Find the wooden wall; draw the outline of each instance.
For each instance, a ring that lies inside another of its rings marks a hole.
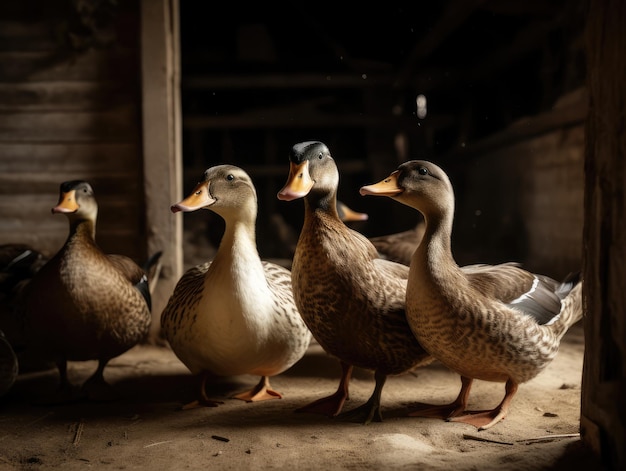
[[[73,179],[84,179],[92,183],[100,206],[96,238],[104,251],[122,253],[140,261],[146,258],[142,168],[139,48],[139,9],[136,1],[112,2],[25,1],[1,2],[0,10],[0,243],[25,242],[50,255],[61,247],[68,231],[66,218],[51,215],[50,210],[57,202],[60,182]],[[74,5],[93,7],[90,11],[78,11]]]
[[[560,279],[570,272],[582,269],[583,196],[584,192],[584,118],[587,106],[586,95],[582,89],[560,99],[552,111],[520,121],[503,132],[473,146],[470,154],[458,156],[452,170],[457,199],[455,227],[453,235],[456,255],[460,264],[514,261],[522,263],[525,268]]]
[[[626,54],[626,3],[618,0],[607,0],[600,2],[590,2],[587,36],[589,113],[586,123],[585,182],[585,224],[584,231],[585,249],[584,268],[585,284],[583,292],[586,308],[584,322],[586,346],[583,373],[581,432],[584,442],[601,457],[602,470],[626,470],[626,409],[623,404],[626,393],[626,291],[623,286],[626,276],[626,234],[624,222],[626,218],[626,140],[624,136],[626,121],[626,67],[624,61]]]

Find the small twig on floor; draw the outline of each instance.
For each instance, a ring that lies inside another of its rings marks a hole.
[[[74,436],[73,443],[72,441],[73,446],[78,446],[79,443],[81,439],[85,423],[83,419],[82,419],[76,424],[76,428]]]
[[[579,438],[581,433],[574,433],[570,434],[561,434],[547,435],[533,438],[518,440],[516,442],[528,444],[542,442],[547,442],[551,441],[555,439],[570,438]]]
[[[514,443],[485,438],[467,434],[463,434],[463,439],[473,440],[492,443],[498,444],[509,445],[514,445]]]
[[[145,445],[144,448],[152,447],[155,446],[160,445],[174,441],[172,440],[168,440],[166,441],[157,442],[147,445]]]

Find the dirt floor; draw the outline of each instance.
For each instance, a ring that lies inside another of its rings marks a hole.
[[[468,425],[405,416],[413,402],[447,402],[457,396],[460,378],[436,363],[405,376],[389,378],[382,399],[384,421],[363,425],[311,414],[293,413],[296,408],[336,390],[340,366],[315,343],[301,361],[285,373],[272,379],[272,385],[285,395],[282,399],[250,404],[228,396],[256,383],[258,378],[251,376],[226,378],[210,388],[211,397],[225,401],[220,407],[180,410],[181,405],[195,398],[198,382],[167,347],[139,346],[110,362],[104,376],[123,394],[123,399],[110,403],[83,402],[59,406],[32,405],[37,398],[55,389],[57,378],[56,370],[21,374],[14,386],[0,401],[0,470],[61,469],[126,469],[175,470],[190,469],[238,470],[250,469],[345,470],[395,469],[514,470],[598,469],[579,440],[580,384],[583,359],[583,331],[579,324],[567,333],[557,358],[540,376],[520,387],[508,418],[491,429],[480,432]],[[504,385],[476,381],[470,399],[472,408],[494,407],[502,398]],[[373,374],[357,369],[351,384],[351,398],[344,411],[366,401],[374,387]],[[70,363],[70,379],[78,384],[95,371],[95,362]]]

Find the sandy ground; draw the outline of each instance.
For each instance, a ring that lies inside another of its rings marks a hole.
[[[541,375],[520,387],[508,419],[482,433],[468,425],[405,416],[413,402],[447,402],[457,396],[460,378],[436,363],[411,374],[388,379],[382,399],[384,421],[363,425],[311,414],[293,413],[296,408],[336,390],[340,371],[338,364],[314,343],[305,357],[288,371],[272,379],[272,385],[285,395],[282,399],[248,404],[228,396],[256,383],[256,376],[226,378],[210,387],[210,396],[225,401],[220,407],[180,410],[181,405],[195,398],[198,382],[167,347],[140,345],[110,362],[104,376],[123,394],[123,399],[109,403],[83,402],[59,406],[39,406],[32,403],[55,388],[58,374],[53,370],[21,374],[14,386],[0,401],[0,470],[61,469],[239,470],[252,469],[340,470],[407,469],[483,470],[596,469],[600,468],[585,451],[579,438],[580,383],[583,360],[583,329],[579,324],[567,333],[556,360]],[[474,386],[470,408],[494,407],[502,399],[504,385],[477,381]],[[344,411],[366,401],[374,387],[373,374],[357,369],[351,384],[351,398]],[[80,383],[95,370],[95,362],[70,363],[70,380]]]

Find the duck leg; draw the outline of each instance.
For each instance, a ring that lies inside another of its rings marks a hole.
[[[506,417],[511,402],[518,389],[518,384],[512,380],[510,378],[506,383],[505,391],[506,390],[505,396],[500,404],[495,408],[491,410],[481,411],[467,411],[465,414],[449,418],[448,421],[461,422],[473,425],[480,431],[488,429]]]
[[[217,401],[209,398],[206,392],[206,384],[209,379],[213,377],[212,373],[206,372],[202,372],[201,377],[200,398],[184,405],[181,408],[181,410],[187,410],[196,408],[204,406],[207,407],[216,407],[220,404],[223,404],[223,401]]]
[[[239,399],[248,402],[255,402],[272,399],[281,399],[282,395],[278,392],[272,389],[271,388],[268,376],[262,376],[258,384],[252,389],[233,396],[233,398]]]
[[[57,405],[75,402],[85,399],[86,396],[83,390],[71,384],[68,379],[67,370],[67,362],[64,357],[60,357],[55,361],[59,374],[60,383],[57,389],[51,396],[36,399],[33,403],[40,405]]]
[[[96,401],[103,401],[103,402],[116,400],[120,398],[120,394],[108,383],[104,380],[103,373],[105,367],[110,359],[106,359],[99,359],[98,366],[96,372],[84,383],[82,388],[90,399]]]
[[[338,419],[352,421],[361,421],[366,425],[372,422],[372,420],[379,422],[383,422],[380,406],[380,402],[382,390],[387,378],[387,375],[377,370],[375,373],[375,377],[376,383],[374,391],[366,403],[350,411],[348,411],[337,416]]]
[[[326,415],[330,417],[334,417],[340,413],[346,400],[349,400],[349,384],[353,369],[353,366],[341,361],[342,375],[337,391],[332,395],[322,398],[295,410],[295,412],[299,412],[316,413]]]
[[[472,378],[461,376],[462,387],[457,397],[453,402],[444,405],[418,404],[417,408],[408,413],[408,416],[419,417],[438,418],[447,420],[459,416],[464,413],[465,409],[467,406],[470,390],[473,382]]]

